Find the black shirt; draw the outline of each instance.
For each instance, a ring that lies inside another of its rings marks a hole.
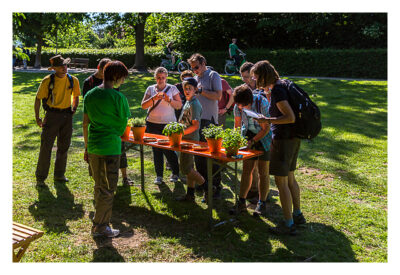
[[[182,107],[185,104],[186,100],[186,99],[182,85],[182,83],[179,83],[175,84],[175,85],[179,92],[180,97],[182,102]],[[175,108],[175,113],[177,120],[179,117],[182,109],[176,110]]]
[[[289,102],[288,88],[286,82],[282,80],[278,80],[271,91],[271,100],[269,109],[269,113],[271,117],[276,117],[283,116],[276,105],[279,102],[285,100]],[[294,124],[271,124],[272,136],[273,139],[285,139],[293,137],[292,130]]]
[[[82,96],[84,97],[87,92],[95,87],[96,87],[102,84],[103,80],[103,79],[96,78],[94,74],[88,77],[88,78],[84,80],[82,91]]]

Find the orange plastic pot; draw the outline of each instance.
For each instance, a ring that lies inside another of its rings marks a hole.
[[[173,133],[169,136],[170,144],[170,145],[174,147],[178,147],[180,145],[182,138],[182,133],[178,134],[179,133]]]
[[[221,151],[222,145],[222,138],[217,139],[207,138],[206,137],[207,143],[211,153],[217,153]]]
[[[131,126],[126,126],[126,128],[124,134],[121,136],[124,138],[129,139],[129,135],[131,128]]]
[[[136,141],[143,141],[144,133],[145,135],[146,126],[143,126],[139,127],[131,127],[135,142]]]
[[[234,156],[238,154],[239,148],[232,148],[228,147],[230,148],[225,148],[225,152],[228,157],[230,157]]]

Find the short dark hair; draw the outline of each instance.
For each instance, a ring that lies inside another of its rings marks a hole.
[[[240,70],[240,73],[246,72],[250,72],[251,68],[255,65],[251,62],[245,61],[247,62],[244,62],[241,66],[239,72]]]
[[[276,83],[276,82],[280,77],[278,73],[275,69],[273,65],[267,60],[262,60],[264,61],[259,61],[253,66],[251,70],[251,74],[253,74],[257,75],[257,77],[256,86],[259,88],[263,88]]]
[[[237,104],[241,104],[245,106],[246,106],[253,103],[253,95],[252,91],[249,87],[248,85],[244,84],[241,85],[236,87],[235,86],[233,94],[234,102]]]
[[[200,65],[201,64],[206,64],[206,60],[204,56],[203,57],[200,53],[196,53],[192,55],[187,61],[189,63],[195,62],[198,61]]]
[[[111,59],[107,58],[104,58],[100,60],[98,64],[98,68],[100,69],[104,69],[105,65],[110,62],[111,62]]]
[[[104,68],[104,81],[117,81],[118,79],[125,78],[128,76],[128,70],[126,66],[120,61],[111,61],[106,64]]]

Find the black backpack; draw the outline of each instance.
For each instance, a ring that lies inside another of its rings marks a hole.
[[[322,127],[321,122],[321,116],[320,111],[318,107],[310,98],[307,93],[294,83],[288,80],[283,81],[286,83],[289,97],[289,103],[294,113],[296,118],[293,129],[295,137],[302,139],[312,139],[318,135]]]
[[[47,103],[47,102],[49,98],[52,100],[53,100],[53,96],[52,92],[54,88],[55,76],[54,72],[53,74],[50,75],[50,80],[48,88],[48,97],[42,99],[42,105],[44,110],[46,111],[50,110],[50,106]],[[73,90],[73,80],[72,76],[67,73],[67,76],[69,80],[70,84],[69,90],[70,88],[71,90],[71,94]]]

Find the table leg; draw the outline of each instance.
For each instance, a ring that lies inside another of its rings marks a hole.
[[[140,146],[140,155],[141,171],[141,190],[144,191],[144,147],[141,143]]]
[[[213,160],[211,158],[207,158],[207,166],[208,184],[208,205],[209,219],[209,223],[210,227],[212,227],[213,219],[212,213],[213,205],[212,206],[213,200],[213,183],[212,164]]]
[[[235,183],[234,181],[235,189],[235,213],[238,213],[238,197],[237,199],[238,194],[237,189],[238,191],[238,185],[237,170],[237,162],[235,162]]]

